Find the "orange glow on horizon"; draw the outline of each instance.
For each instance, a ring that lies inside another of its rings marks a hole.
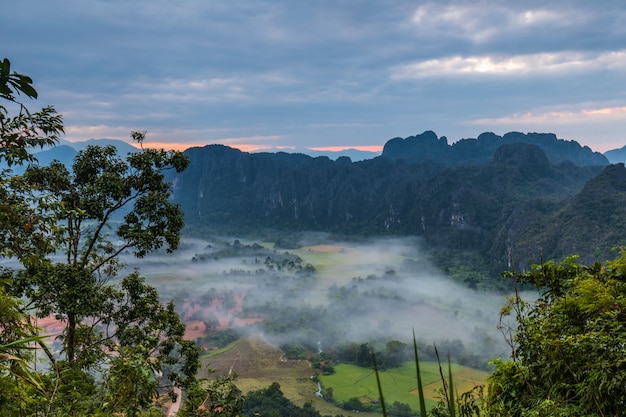
[[[183,151],[192,147],[203,146],[205,145],[199,144],[179,143],[157,142],[144,142],[143,145],[144,148],[157,149],[162,149],[176,151]]]
[[[157,142],[143,142],[143,148],[160,149],[182,151],[194,147],[201,147],[206,146],[209,144],[193,143],[179,143]],[[381,145],[364,145],[362,146],[332,146],[307,148],[316,151],[324,151],[337,152],[352,149],[378,153],[382,152],[383,146]],[[224,144],[222,145],[240,150],[243,152],[253,152],[259,150],[268,149],[268,145],[250,144]],[[287,152],[292,151],[296,148],[290,146],[273,147]]]
[[[143,148],[160,149],[179,151],[183,151],[190,148],[195,147],[201,147],[208,146],[208,143],[178,143],[156,142],[143,142]],[[263,146],[252,144],[220,144],[222,145],[241,150],[243,152],[251,152],[262,149],[267,149],[267,146]],[[210,144],[216,144],[215,142]],[[285,149],[289,150],[287,147]]]

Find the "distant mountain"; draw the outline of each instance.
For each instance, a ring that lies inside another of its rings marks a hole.
[[[384,147],[382,156],[391,159],[403,159],[416,162],[428,160],[436,161],[449,166],[485,164],[492,158],[496,150],[502,145],[519,143],[534,144],[541,148],[546,155],[551,164],[557,164],[566,160],[580,166],[595,165],[606,165],[610,162],[605,156],[586,147],[582,147],[578,142],[559,139],[553,134],[541,133],[527,133],[511,132],[501,136],[488,132],[479,135],[477,139],[462,139],[449,146],[446,136],[439,138],[433,131],[427,131],[419,135],[403,138],[395,138],[388,141]]]
[[[61,139],[56,146],[46,146],[41,150],[37,148],[32,153],[37,160],[39,165],[49,165],[53,160],[57,160],[69,167],[73,162],[73,160],[79,151],[85,149],[88,145],[106,146],[110,145],[116,147],[120,155],[138,151],[139,149],[121,140],[109,139],[90,139],[86,141],[72,142]],[[14,173],[19,174],[23,173],[27,166],[14,166],[12,169]],[[0,164],[0,168],[7,167],[3,160]]]
[[[139,149],[123,141],[114,139],[90,139],[86,141],[71,142],[62,139],[57,146],[54,146],[39,152],[33,152],[40,165],[47,165],[55,159],[68,166],[72,164],[74,158],[78,152],[91,145],[96,146],[114,146],[120,155],[124,155],[131,152],[137,152]]]
[[[588,262],[607,259],[611,246],[626,244],[626,197],[626,172],[623,165],[610,165],[606,157],[574,142],[561,140],[550,134],[524,134],[513,132],[500,137],[492,133],[481,134],[477,139],[464,139],[452,145],[432,131],[403,139],[395,138],[385,144],[382,155],[357,161],[349,157],[310,156],[299,153],[247,153],[221,145],[190,148],[184,152],[191,159],[188,169],[182,173],[166,172],[167,180],[173,183],[173,200],[183,208],[188,229],[197,232],[254,233],[265,228],[291,232],[302,231],[319,231],[348,235],[420,235],[431,249],[444,250],[443,263],[456,254],[475,253],[494,274],[514,265],[519,270],[540,259],[553,259],[578,251]],[[69,165],[78,150],[65,143],[36,155],[44,165],[55,158]],[[122,141],[92,140],[72,145],[81,150],[89,144],[113,144],[123,153],[137,149]]]
[[[619,163],[626,163],[626,146],[623,147],[618,149],[610,150],[604,153],[604,156],[608,159],[610,163],[614,164]]]
[[[85,149],[88,145],[107,146],[112,145],[118,149],[118,153],[122,155],[126,154],[130,152],[136,152],[140,149],[122,140],[102,138],[103,139],[93,139],[93,138],[86,141],[80,141],[72,142],[65,140],[60,141],[59,145],[64,145],[69,146],[78,151]]]
[[[47,150],[41,151],[34,154],[38,161],[39,165],[45,166],[50,164],[53,160],[57,160],[61,162],[66,165],[71,165],[74,158],[78,152],[74,147],[66,145],[58,145]]]
[[[70,166],[77,153],[75,149],[66,145],[58,145],[41,151],[33,152],[38,164],[43,166],[48,165],[54,160],[59,160],[64,164]],[[10,168],[14,174],[23,174],[29,164],[23,165],[15,165]],[[0,161],[0,170],[8,167],[4,161]]]
[[[282,152],[292,154],[298,153],[314,157],[324,156],[329,158],[335,160],[341,157],[347,157],[355,162],[373,158],[380,156],[380,152],[363,151],[356,149],[347,149],[339,151],[318,151],[306,148],[298,148],[289,150],[277,148],[270,148],[266,149],[261,149],[257,151],[253,151],[252,153],[275,153]]]
[[[347,157],[341,157],[334,161],[327,157],[311,157],[303,154],[269,153],[250,154],[221,145],[212,145],[185,150],[191,162],[186,172],[168,177],[174,184],[173,198],[185,211],[187,224],[196,231],[209,229],[241,233],[256,231],[265,228],[277,228],[284,231],[319,231],[360,235],[421,235],[430,246],[451,250],[477,252],[494,271],[503,271],[512,258],[525,265],[532,261],[528,254],[529,245],[543,248],[546,254],[559,254],[558,239],[539,232],[559,227],[563,220],[551,217],[569,203],[597,175],[609,164],[605,157],[573,142],[558,140],[552,135],[531,134],[481,135],[478,139],[451,146],[430,131],[418,137],[388,141],[382,156],[356,162]],[[607,234],[594,253],[605,253],[604,248],[623,243],[620,236]],[[609,225],[614,214],[607,213]]]

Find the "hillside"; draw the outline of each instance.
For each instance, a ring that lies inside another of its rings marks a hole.
[[[174,184],[173,199],[183,207],[188,225],[195,230],[219,230],[223,232],[252,233],[268,227],[288,231],[323,231],[346,235],[413,235],[423,237],[433,250],[477,252],[493,272],[507,269],[510,259],[517,259],[523,266],[529,262],[528,244],[537,239],[524,232],[528,230],[547,230],[555,220],[550,217],[608,165],[605,157],[573,142],[558,140],[552,135],[510,133],[501,137],[487,133],[474,140],[449,146],[444,138],[437,138],[433,132],[426,132],[419,137],[388,141],[382,156],[356,163],[345,157],[333,161],[326,157],[315,158],[301,154],[271,153],[250,154],[221,145],[211,145],[185,151],[191,162],[187,171],[170,178]],[[536,244],[544,253],[561,254],[558,239],[546,237]],[[620,243],[619,236],[606,234],[598,245],[604,248]],[[402,146],[412,146],[413,151],[399,151]]]
[[[527,242],[548,242],[551,244],[543,244],[544,254],[547,258],[561,258],[569,254],[576,253],[581,255],[586,263],[614,257],[613,246],[626,244],[626,169],[622,163],[608,166],[597,176],[588,182],[581,191],[556,210],[547,214],[541,223],[541,228],[534,237],[529,229],[520,233]],[[540,247],[535,247],[535,252],[539,251]]]

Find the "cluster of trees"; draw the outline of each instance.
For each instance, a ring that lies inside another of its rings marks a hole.
[[[350,363],[362,367],[373,368],[372,353],[373,349],[376,356],[377,366],[381,369],[385,369],[398,367],[408,360],[412,360],[413,351],[413,347],[400,341],[393,340],[386,343],[383,348],[377,349],[368,343],[347,343],[340,346],[333,351],[333,356],[339,361],[346,363]]]
[[[0,271],[0,408],[2,416],[157,415],[161,413],[160,398],[177,399],[182,390],[197,385],[196,376],[199,366],[199,350],[195,344],[182,338],[185,328],[172,303],[163,305],[155,288],[148,285],[138,271],[127,272],[118,259],[122,252],[131,251],[140,258],[163,246],[170,252],[177,248],[183,221],[182,209],[169,201],[170,190],[162,171],[169,169],[181,171],[189,164],[183,153],[145,149],[121,158],[112,147],[89,147],[78,154],[70,170],[56,161],[46,167],[38,166],[31,152],[33,148],[55,145],[63,131],[62,117],[51,106],[32,113],[18,100],[20,96],[36,98],[37,94],[30,77],[11,71],[9,59],[0,62],[0,97],[6,105],[0,105],[0,160],[6,167],[0,172],[0,256],[16,260],[10,268],[7,263]],[[63,327],[60,334],[47,334],[36,325],[43,318],[54,320]],[[29,164],[23,175],[16,175],[10,167]],[[141,132],[132,132],[133,139],[141,144],[146,136]]]
[[[294,273],[302,275],[310,275],[315,272],[315,268],[310,263],[304,264],[302,258],[287,251],[280,253],[275,250],[268,249],[257,243],[247,244],[243,244],[236,238],[231,246],[229,243],[225,248],[215,249],[210,252],[195,254],[192,258],[192,262],[200,262],[217,261],[225,258],[255,258],[252,262],[260,267],[262,266],[266,269],[260,269],[255,272],[262,274],[275,272],[280,273]],[[248,263],[248,259],[244,259],[243,262]]]
[[[301,417],[322,417],[320,413],[314,409],[311,403],[305,403],[303,407],[299,407],[285,397],[278,383],[274,382],[269,387],[250,392],[247,396],[241,412],[241,416],[249,417],[264,416],[278,416]]]
[[[520,416],[620,416],[626,408],[626,250],[621,248],[621,255],[614,260],[589,266],[582,265],[575,257],[568,257],[562,263],[548,262],[524,273],[512,275],[516,282],[531,285],[541,291],[539,298],[532,302],[526,301],[517,294],[509,299],[502,312],[503,318],[513,317],[516,328],[511,328],[504,319],[502,328],[512,347],[511,360],[496,360],[496,371],[491,375],[487,401],[491,415]]]
[[[356,412],[380,412],[380,404],[364,403],[357,397],[352,397],[341,404],[337,404],[338,406],[347,411]],[[402,403],[395,401],[386,408],[386,412],[387,416],[398,417],[410,417],[417,416],[420,414],[413,410],[409,404]]]

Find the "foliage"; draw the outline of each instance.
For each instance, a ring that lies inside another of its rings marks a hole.
[[[227,329],[223,330],[212,333],[199,339],[199,340],[203,345],[206,344],[212,347],[223,348],[239,339],[240,335],[238,331],[232,328]]]
[[[203,378],[197,380],[186,389],[185,394],[185,403],[183,408],[177,415],[180,417],[213,417],[217,416],[228,417],[234,417],[239,415],[243,407],[245,398],[234,383],[237,375],[230,374],[226,375],[218,375],[212,378]],[[214,373],[214,370],[208,369],[209,373]]]
[[[5,278],[0,278],[0,410],[3,410],[3,415],[24,415],[34,404],[33,398],[41,395],[44,390],[44,381],[31,364],[34,357],[32,344],[42,339],[35,335],[35,330],[22,310],[22,301],[7,294],[8,282]]]
[[[496,369],[490,379],[489,398],[491,415],[510,416],[597,416],[620,415],[626,407],[626,362],[624,358],[626,310],[626,250],[622,249],[620,257],[603,265],[586,266],[579,264],[576,257],[567,258],[561,263],[549,262],[536,266],[528,272],[507,275],[519,282],[531,284],[539,289],[539,297],[532,302],[524,300],[516,293],[502,310],[503,328],[512,347],[512,360],[495,360]],[[518,327],[510,329],[504,321],[512,315]]]
[[[23,182],[20,177],[13,175],[9,167],[35,161],[30,151],[36,147],[42,147],[56,144],[63,129],[62,118],[51,105],[31,114],[24,105],[16,101],[16,96],[22,94],[31,98],[37,98],[37,93],[29,77],[10,71],[10,61],[5,58],[0,64],[0,98],[20,105],[20,112],[15,116],[10,117],[8,108],[0,104],[0,166],[6,166],[0,170],[0,243],[0,256],[17,256],[23,259],[30,259],[33,252],[45,251],[48,247],[43,231],[51,225],[39,215],[35,206],[26,198],[32,191],[31,187]]]
[[[35,160],[29,151],[33,147],[55,144],[63,130],[62,119],[51,106],[31,114],[26,107],[15,98],[22,94],[30,98],[37,98],[37,93],[29,76],[10,71],[10,61],[5,58],[0,63],[0,98],[20,108],[18,115],[11,117],[8,108],[0,103],[0,164],[4,167],[0,169],[0,257],[17,256],[27,261],[47,245],[42,234],[33,232],[33,224],[43,224],[46,220],[39,218],[26,196],[32,190],[11,173],[11,166]],[[34,354],[33,344],[42,341],[25,310],[22,300],[10,293],[13,283],[10,272],[2,268],[0,276],[0,408],[5,415],[30,413],[37,404],[36,398],[46,389],[41,376],[32,365]]]
[[[114,147],[90,147],[78,153],[71,171],[55,161],[49,167],[29,166],[23,177],[48,204],[38,206],[43,217],[54,220],[58,227],[46,231],[51,253],[35,263],[24,262],[24,268],[15,272],[13,290],[15,295],[26,298],[38,317],[53,316],[64,324],[64,332],[59,336],[61,356],[52,355],[47,349],[48,359],[58,375],[66,369],[74,376],[86,371],[99,373],[105,393],[101,399],[103,409],[108,411],[150,409],[159,389],[171,389],[175,386],[184,386],[194,379],[198,361],[198,348],[191,342],[183,340],[184,326],[171,303],[164,307],[154,289],[135,271],[119,281],[115,280],[122,267],[118,257],[123,251],[132,250],[138,258],[166,244],[168,251],[176,249],[183,222],[181,209],[168,201],[169,187],[163,180],[162,170],[171,167],[178,170],[185,169],[186,160],[181,154],[162,151],[146,150],[129,155],[125,161],[117,155]],[[128,206],[132,206],[121,219],[115,216]],[[82,385],[94,385],[95,381],[81,380]],[[113,235],[110,231],[114,221],[118,225]]]
[[[34,335],[35,329],[31,326],[27,315],[23,313],[22,301],[11,296],[7,293],[8,283],[7,278],[0,278],[0,375],[6,373],[10,374],[17,378],[40,388],[40,383],[36,380],[37,376],[31,372],[28,362],[30,358],[29,350],[31,350],[30,344],[38,339]]]
[[[160,415],[158,397],[167,390],[173,396],[177,387],[191,387],[195,382],[199,350],[191,341],[182,340],[185,328],[172,303],[163,305],[155,288],[147,285],[137,271],[118,277],[123,270],[119,255],[129,250],[139,258],[164,245],[169,252],[177,248],[183,223],[181,208],[169,201],[170,189],[162,174],[167,169],[182,170],[189,164],[183,153],[149,149],[119,157],[113,147],[89,147],[78,154],[70,171],[57,161],[46,167],[37,166],[29,148],[55,144],[63,130],[62,119],[51,106],[33,114],[15,98],[21,94],[33,98],[38,97],[30,78],[10,71],[10,62],[6,59],[0,63],[0,97],[21,107],[18,115],[10,118],[8,108],[0,105],[0,160],[8,166],[0,172],[0,256],[17,258],[23,267],[3,270],[0,285],[0,401],[4,415],[130,415]],[[31,323],[31,313],[41,318],[52,316],[65,328],[51,346]],[[32,368],[34,343],[48,360],[40,371]],[[23,176],[13,175],[10,166],[30,162]],[[143,132],[132,132],[133,139],[141,144],[146,136]]]
[[[0,98],[15,102],[15,93],[20,94],[21,93],[31,98],[37,98],[38,93],[32,85],[32,79],[25,75],[14,72],[10,72],[10,60],[5,57],[0,65]]]
[[[299,407],[285,397],[278,383],[274,382],[269,387],[248,393],[245,400],[241,416],[252,417],[261,415],[281,417],[321,417],[320,413],[314,409],[310,403],[306,403],[303,407]]]

